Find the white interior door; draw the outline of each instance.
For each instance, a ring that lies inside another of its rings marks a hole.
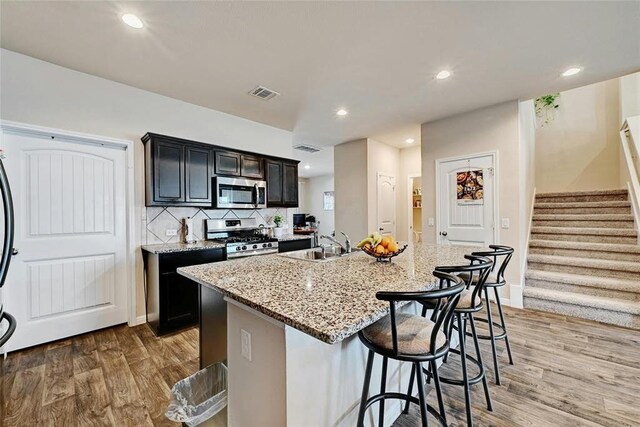
[[[15,335],[6,345],[10,351],[121,323],[127,322],[126,225],[126,155],[124,150],[96,145],[58,141],[35,136],[6,133],[2,135],[2,144],[6,154],[5,164],[14,199],[16,223],[14,246],[20,250],[19,255],[13,258],[5,288],[5,308],[17,318],[18,326]]]
[[[396,235],[396,205],[395,182],[395,177],[388,175],[377,173],[377,216],[378,232],[383,235],[388,234]]]
[[[495,172],[494,155],[482,155],[462,159],[438,161],[439,179],[439,218],[438,241],[442,244],[481,246],[486,246],[494,243],[494,212],[495,208],[494,179]]]

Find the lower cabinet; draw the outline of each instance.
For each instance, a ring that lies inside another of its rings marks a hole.
[[[278,249],[279,253],[308,249],[312,247],[311,242],[311,238],[306,239],[294,240],[282,241],[278,242]]]
[[[148,252],[143,253],[145,264],[147,321],[154,332],[158,336],[199,324],[199,284],[177,273],[177,268],[194,265],[226,260],[226,252],[224,248],[216,248],[181,252],[156,254]]]

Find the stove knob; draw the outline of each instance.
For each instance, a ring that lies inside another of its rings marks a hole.
[[[248,248],[246,246],[242,246],[242,250],[246,250]]]
[[[258,246],[254,244],[252,248],[255,249],[257,249]]]
[[[264,242],[262,245],[263,248],[266,248],[267,246],[266,242],[265,244]]]
[[[272,243],[268,243],[267,245],[268,247],[272,247],[273,246]]]

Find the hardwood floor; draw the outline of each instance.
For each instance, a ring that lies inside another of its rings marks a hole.
[[[157,338],[145,324],[132,328],[122,325],[10,354],[4,362],[0,362],[0,426],[117,426],[180,425],[167,420],[164,415],[167,406],[171,385],[198,370],[198,330],[194,328],[167,337]]]
[[[0,424],[4,426],[165,425],[177,425],[164,418],[170,387],[177,381],[198,370],[198,331],[194,328],[168,337],[156,338],[145,324],[131,329],[123,325],[14,353],[0,365]],[[473,387],[473,414],[477,426],[640,426],[640,332],[599,323],[540,312],[506,308],[506,314],[516,366],[508,365],[503,343],[499,344],[503,385],[490,384],[494,411],[486,411],[481,385]],[[465,425],[462,388],[443,384],[449,425]],[[395,427],[419,426],[420,422],[414,407],[412,413],[396,420]],[[460,364],[453,358],[440,371],[442,375],[459,376]],[[489,342],[481,342],[485,362],[491,361]],[[434,393],[429,394],[430,403],[437,407]],[[488,362],[489,378],[493,381],[492,364]],[[378,411],[375,404],[370,411]]]

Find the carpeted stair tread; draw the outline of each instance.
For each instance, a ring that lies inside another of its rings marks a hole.
[[[640,246],[631,244],[596,243],[586,242],[565,241],[561,241],[537,239],[532,239],[530,242],[530,247],[561,249],[581,250],[586,251],[610,252],[631,253],[640,254]]]
[[[633,237],[637,235],[637,231],[633,229],[613,228],[609,228],[565,227],[532,226],[531,231],[532,233],[545,234],[554,234],[597,235],[622,236],[629,236]]]
[[[631,203],[628,201],[599,201],[595,202],[565,202],[549,203],[541,202],[535,204],[535,208],[544,209],[570,208],[574,208],[588,212],[588,208],[596,208],[619,207],[631,207]]]
[[[525,279],[559,283],[571,285],[591,287],[595,288],[610,289],[628,292],[640,293],[640,281],[627,279],[600,277],[549,271],[535,270],[529,269],[525,275]]]
[[[588,258],[571,257],[550,255],[531,254],[527,257],[529,263],[551,264],[564,266],[577,267],[627,272],[640,273],[640,263],[630,262],[626,261],[604,260]]]
[[[634,219],[633,215],[629,214],[533,214],[533,221],[539,220],[570,221],[633,221]]]
[[[523,295],[527,298],[533,298],[551,301],[555,303],[561,303],[575,305],[590,308],[607,310],[617,312],[621,312],[636,315],[640,315],[640,302],[621,299],[602,297],[596,297],[589,295],[579,294],[549,289],[545,289],[532,287],[526,287]]]
[[[574,197],[593,196],[614,195],[618,196],[623,195],[627,195],[628,191],[625,189],[618,189],[614,190],[598,190],[592,191],[570,192],[565,192],[543,193],[537,193],[535,197],[544,198],[554,198],[569,197],[576,196]]]

